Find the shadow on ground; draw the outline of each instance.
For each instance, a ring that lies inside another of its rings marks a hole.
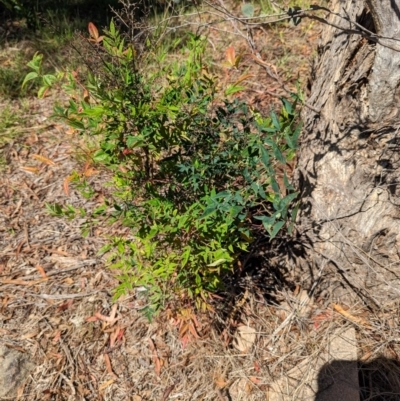
[[[400,363],[398,360],[381,357],[368,362],[363,362],[340,360],[336,360],[323,366],[318,375],[318,391],[314,401],[354,401],[358,400],[363,401],[400,401]]]

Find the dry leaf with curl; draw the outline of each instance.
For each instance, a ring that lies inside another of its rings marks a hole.
[[[37,160],[48,165],[54,166],[57,164],[54,161],[42,155],[36,154],[32,154],[32,157]]]
[[[233,343],[234,347],[238,350],[242,352],[246,352],[251,348],[254,343],[256,339],[256,331],[254,328],[247,326],[238,326]]]

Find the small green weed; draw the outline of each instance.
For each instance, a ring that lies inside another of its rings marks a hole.
[[[94,62],[86,84],[81,83],[73,72],[65,73],[66,83],[64,87],[70,95],[68,107],[55,107],[56,115],[72,127],[98,140],[99,145],[93,156],[93,162],[113,172],[113,195],[97,213],[109,215],[112,221],[118,220],[131,229],[133,239],[115,237],[101,251],[109,253],[111,266],[119,272],[120,285],[116,290],[117,297],[136,287],[143,287],[150,304],[145,313],[151,314],[173,301],[180,306],[195,303],[198,309],[207,310],[210,295],[222,289],[224,276],[231,273],[240,254],[246,251],[257,232],[264,231],[273,239],[285,225],[290,230],[295,212],[290,216],[290,207],[297,195],[285,174],[278,176],[277,167],[282,171],[294,156],[300,131],[296,109],[299,98],[295,94],[291,100],[282,99],[282,113],[265,116],[233,98],[232,94],[240,90],[246,75],[225,89],[209,71],[204,61],[206,38],[188,33],[179,61],[167,62],[165,51],[155,51],[151,36],[146,44],[151,51],[139,53],[122,38],[112,22],[104,36],[100,36],[95,25],[89,24]],[[56,81],[56,77],[47,79],[40,71],[41,60],[38,54],[30,66],[34,69],[24,80],[41,80],[41,95]],[[72,210],[50,205],[52,214],[72,216]]]
[[[19,101],[14,102],[6,101],[1,105],[0,118],[0,147],[4,146],[7,143],[16,135],[18,134],[18,129],[25,126],[26,120],[27,119],[26,115],[28,107],[26,103]]]
[[[26,120],[27,106],[22,102],[13,102],[7,101],[0,105],[0,171],[6,167],[7,163],[5,156],[3,151],[5,146],[10,142],[18,135],[19,135],[21,126],[24,127]]]

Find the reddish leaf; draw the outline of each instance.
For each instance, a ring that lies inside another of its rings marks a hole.
[[[257,385],[262,381],[258,378],[253,376],[250,376],[249,379],[251,382]]]
[[[188,327],[188,328],[190,332],[195,338],[199,339],[200,337],[197,332],[193,324],[191,322]]]
[[[84,102],[89,104],[90,102],[90,96],[89,92],[85,87],[83,94],[83,98]]]
[[[234,46],[229,46],[226,51],[226,58],[228,65],[232,67],[235,66],[236,58],[235,53],[235,49],[232,47]]]
[[[121,318],[121,317],[114,318],[112,317],[106,316],[100,313],[100,312],[96,312],[94,316],[99,320],[101,320],[111,324],[111,325],[115,323],[115,322]]]
[[[123,338],[125,330],[121,328],[119,328],[118,334],[116,338],[117,341],[121,341]]]
[[[60,311],[64,311],[71,307],[73,303],[73,299],[69,299],[71,300],[68,300],[63,303],[57,307],[57,310]]]
[[[55,344],[59,341],[59,340],[61,336],[61,332],[59,329],[54,336],[52,341],[54,345]]]
[[[41,265],[37,265],[35,266],[36,268],[42,276],[42,277],[47,278],[47,276],[44,269]]]
[[[87,317],[86,316],[85,321],[90,322],[94,322],[100,319],[97,318],[99,317],[93,316],[89,317]]]
[[[73,177],[72,175],[69,176],[64,179],[63,186],[64,192],[68,197],[69,195],[69,184]]]
[[[181,339],[182,348],[185,349],[189,342],[189,337],[190,336],[186,335],[182,337],[181,337],[180,341]]]
[[[124,333],[124,329],[121,329],[118,325],[117,328],[111,333],[110,338],[110,347],[113,348],[116,342],[122,339]]]
[[[122,155],[127,155],[132,154],[135,152],[132,150],[127,148],[125,149],[124,149],[122,153],[124,154]]]
[[[260,366],[257,361],[254,361],[253,366],[254,364],[254,368],[257,373],[259,373],[261,369]]]
[[[88,26],[88,30],[91,37],[97,41],[97,40],[99,37],[98,29],[96,27],[92,22],[89,22]]]
[[[104,359],[108,373],[116,379],[119,377],[113,372],[110,358],[108,354],[103,354],[104,358]]]

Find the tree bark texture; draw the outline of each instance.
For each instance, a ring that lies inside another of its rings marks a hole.
[[[298,218],[300,235],[311,244],[306,257],[311,286],[315,288],[324,281],[324,277],[337,277],[339,282],[359,296],[372,308],[378,308],[389,299],[398,298],[400,293],[400,91],[400,0],[335,0],[328,8],[344,18],[331,14],[328,19],[332,25],[325,25],[311,79],[311,92],[307,102],[311,107],[303,109],[304,130],[300,147],[296,179],[302,195],[302,204]],[[367,38],[353,32],[363,28],[378,35]],[[344,17],[356,22],[361,28],[349,23]],[[331,288],[335,286],[334,282],[328,281]]]

